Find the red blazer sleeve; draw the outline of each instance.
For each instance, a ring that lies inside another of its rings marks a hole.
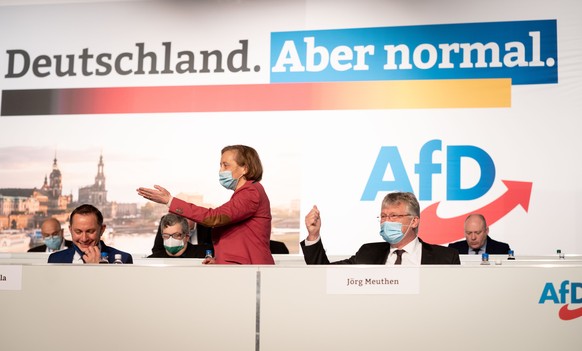
[[[185,217],[209,227],[218,227],[242,221],[254,215],[257,211],[260,201],[260,195],[256,188],[246,184],[242,187],[236,190],[228,202],[214,209],[202,207],[182,200],[177,198],[173,198],[170,204],[169,211],[178,215]]]

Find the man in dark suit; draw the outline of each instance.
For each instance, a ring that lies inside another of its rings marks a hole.
[[[320,213],[315,205],[305,218],[305,222],[308,232],[308,238],[301,242],[301,246],[306,264],[397,264],[409,265],[428,264],[460,264],[459,254],[456,250],[423,242],[417,235],[420,218],[420,206],[414,194],[406,192],[387,193],[382,202],[380,219],[381,227],[380,235],[386,242],[368,243],[363,245],[356,254],[347,259],[330,263],[326,254],[320,238],[320,232],[321,224]]]
[[[456,249],[461,254],[474,254],[481,255],[482,253],[495,254],[507,254],[511,247],[506,243],[494,240],[488,236],[489,230],[484,216],[480,214],[476,213],[474,214],[470,214],[465,220],[464,228],[465,236],[465,240],[463,240],[449,244],[448,247]]]
[[[168,213],[161,218],[160,222],[152,250],[152,254],[147,258],[205,258],[207,250],[213,251],[213,247],[211,243],[205,243],[202,239],[202,232],[210,231],[210,228],[196,225],[196,223],[185,218],[172,213]],[[197,231],[198,240],[202,240],[197,244],[191,244],[190,239],[191,233],[193,229]]]
[[[277,241],[273,240],[270,240],[270,249],[272,254],[289,254],[289,251],[287,247],[284,242]]]
[[[103,222],[103,216],[101,212],[93,206],[88,204],[84,204],[76,208],[71,214],[69,220],[70,225],[69,229],[71,233],[73,245],[67,249],[52,253],[48,259],[48,263],[99,263],[101,256],[101,252],[107,252],[109,263],[113,263],[115,259],[115,254],[120,254],[123,263],[133,263],[132,256],[127,253],[108,246],[100,239],[107,226]]]
[[[59,251],[72,246],[72,241],[68,240],[64,240],[64,234],[59,221],[52,217],[45,220],[41,225],[41,234],[44,240],[44,244],[30,248],[27,252],[52,252]]]

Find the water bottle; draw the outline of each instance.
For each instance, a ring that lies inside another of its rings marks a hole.
[[[114,255],[114,260],[113,264],[123,264],[122,259],[122,255],[118,253]]]
[[[106,252],[101,252],[101,257],[99,263],[102,264],[107,264],[109,263],[108,258],[108,253]]]
[[[509,250],[508,253],[508,260],[515,260],[514,252],[513,250]]]
[[[489,259],[489,255],[488,253],[484,253],[483,252],[482,257],[481,265],[488,265],[490,264]]]
[[[212,250],[208,249],[205,252],[205,259],[212,259],[213,257],[213,255]]]

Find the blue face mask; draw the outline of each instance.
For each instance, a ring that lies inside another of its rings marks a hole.
[[[390,244],[397,244],[402,240],[405,235],[402,231],[402,224],[398,222],[392,222],[386,221],[381,223],[381,227],[380,234],[383,239]]]
[[[44,242],[48,249],[52,250],[56,250],[60,249],[62,242],[62,237],[60,236],[52,236],[49,238],[44,239]]]
[[[238,182],[238,179],[234,179],[232,176],[232,172],[230,171],[222,171],[224,172],[219,172],[219,181],[222,186],[226,188],[231,190],[235,190]]]

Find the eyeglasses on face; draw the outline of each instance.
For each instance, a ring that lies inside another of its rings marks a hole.
[[[41,231],[41,235],[42,235],[44,239],[56,238],[56,237],[60,236],[60,231],[56,231],[58,232],[48,233],[42,233]]]
[[[394,221],[403,217],[412,216],[414,215],[410,214],[382,214],[378,217],[377,217],[381,222],[388,221]]]
[[[177,240],[180,240],[182,239],[187,235],[182,233],[177,233],[169,234],[163,233],[162,236],[163,239],[166,240],[170,238],[171,237]]]

